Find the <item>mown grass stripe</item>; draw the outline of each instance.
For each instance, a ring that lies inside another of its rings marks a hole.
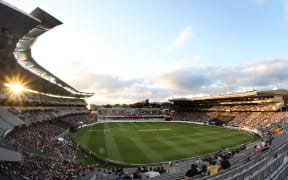
[[[183,149],[183,146],[179,146],[179,144],[177,144],[173,141],[171,141],[168,139],[164,137],[157,137],[157,139],[156,137],[157,141],[162,143],[163,144],[164,144],[170,148],[166,150],[168,151],[172,150],[176,152],[175,154],[183,156],[184,154],[184,156],[188,156],[191,152],[191,150],[186,148],[185,146]]]
[[[122,157],[119,150],[118,146],[116,142],[113,134],[111,133],[106,133],[105,135],[104,133],[105,139],[105,144],[107,156],[107,158],[120,161],[123,161]],[[109,128],[109,126],[107,125],[105,125],[105,128]]]
[[[161,122],[157,123],[153,122],[127,122],[123,123],[110,123],[100,124],[90,127],[79,129],[76,133],[80,136],[72,134],[79,143],[84,144],[105,158],[112,159],[129,163],[147,163],[165,161],[187,158],[207,153],[215,152],[221,149],[230,146],[234,146],[252,140],[251,137],[244,132],[214,127],[183,123],[171,123]],[[109,130],[109,133],[102,133],[99,131],[88,131],[88,129],[104,129]],[[137,131],[140,129],[153,129],[153,131]],[[157,131],[157,129],[172,129],[168,131]]]
[[[134,164],[143,163],[143,160],[147,160],[149,156],[146,155],[134,142],[129,138],[117,138],[116,141],[117,144],[120,148],[119,149],[122,156],[123,162]],[[127,155],[128,154],[130,155]]]
[[[162,159],[161,155],[152,149],[150,145],[146,144],[143,140],[137,137],[131,137],[129,138],[136,146],[136,147],[142,151],[148,159],[148,162],[146,159],[146,163],[149,162],[156,162],[160,160],[162,160]]]

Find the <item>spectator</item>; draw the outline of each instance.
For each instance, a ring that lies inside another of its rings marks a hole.
[[[140,168],[136,168],[138,169],[133,173],[133,179],[140,179],[138,180],[142,179],[142,177],[140,173],[141,173],[141,172]]]
[[[221,169],[225,169],[223,170],[230,168],[231,166],[231,165],[228,159],[226,158],[222,158],[221,163]]]
[[[192,164],[190,169],[186,172],[185,177],[185,178],[189,178],[200,174],[200,173],[197,168],[198,168],[197,165],[193,164]]]
[[[200,172],[202,176],[205,176],[207,171],[207,167],[204,163],[201,168],[201,171]]]
[[[124,172],[123,180],[132,180],[131,176],[127,173],[129,172]]]
[[[148,178],[153,178],[160,175],[160,173],[156,171],[153,171],[152,167],[150,167],[148,172],[145,173],[145,176]]]
[[[209,175],[213,175],[217,173],[218,173],[219,169],[219,166],[215,164],[217,163],[214,161],[212,161],[207,170],[207,173],[205,174]]]

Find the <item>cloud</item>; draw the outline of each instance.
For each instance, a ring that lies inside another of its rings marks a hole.
[[[186,27],[180,32],[180,33],[177,37],[169,47],[168,49],[169,51],[174,50],[180,47],[183,47],[188,39],[194,37],[194,32],[192,31],[192,27],[190,26]]]
[[[120,91],[121,91],[126,88],[138,85],[143,84],[145,83],[143,79],[131,79],[125,80],[127,79],[121,79],[121,77],[117,76],[100,74],[85,72],[81,72],[83,73],[74,74],[70,83],[73,84],[79,88],[79,89],[97,92],[97,94],[114,93]]]
[[[190,68],[176,69],[175,71],[167,72],[162,72],[164,73],[155,78],[155,80],[161,83],[166,87],[171,89],[180,90],[199,90],[200,87],[207,85],[210,83],[210,78],[208,73],[207,75],[208,70],[203,70],[203,68],[199,67],[194,67]]]
[[[174,92],[177,92],[181,94],[193,94],[195,95],[200,93],[209,94],[214,94],[235,91],[253,89],[271,89],[276,85],[280,83],[283,88],[288,88],[288,71],[286,70],[288,67],[288,59],[271,59],[269,60],[262,60],[254,61],[244,64],[235,66],[227,67],[211,66],[187,67],[179,68],[169,72],[163,72],[155,77],[154,76],[154,80],[162,84],[162,86],[167,88]]]
[[[288,89],[288,59],[268,59],[264,60],[257,60],[242,64],[226,67],[211,65],[188,66],[189,62],[185,64],[185,62],[178,66],[164,67],[155,74],[150,74],[146,77],[136,78],[125,78],[115,75],[98,74],[93,72],[85,71],[74,71],[67,82],[80,91],[89,92],[93,92],[96,94],[88,100],[88,102],[98,104],[134,103],[148,99],[155,102],[166,101],[172,97],[194,97],[199,95],[220,94],[228,92],[235,92],[255,89],[260,90],[268,90],[280,84],[281,88]]]
[[[112,104],[121,103],[119,104],[128,103],[133,103],[145,100],[146,99],[153,99],[153,101],[161,101],[170,95],[169,91],[168,89],[164,89],[152,87],[154,85],[148,80],[143,78],[139,78],[123,79],[122,77],[114,75],[97,74],[97,73],[84,72],[79,73],[73,75],[68,83],[81,91],[88,92],[92,92],[96,94],[87,101],[91,103],[102,104],[110,103]]]

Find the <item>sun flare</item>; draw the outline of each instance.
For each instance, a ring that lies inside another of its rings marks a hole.
[[[11,89],[13,93],[18,94],[23,93],[21,92],[25,91],[25,87],[22,85],[18,83],[14,83],[16,84],[4,84]]]

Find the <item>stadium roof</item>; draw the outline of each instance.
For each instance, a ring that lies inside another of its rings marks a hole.
[[[0,161],[21,161],[22,159],[21,154],[18,152],[13,151],[6,149],[0,147]]]
[[[210,100],[224,99],[235,98],[252,97],[256,97],[273,96],[288,96],[288,91],[284,89],[276,89],[278,90],[260,91],[256,91],[256,90],[245,92],[238,93],[234,93],[219,95],[215,95],[199,97],[195,97],[190,99],[186,98],[177,98],[169,100],[170,101],[193,101]]]
[[[38,24],[41,23],[39,19],[36,18],[31,15],[26,13],[7,3],[1,0],[0,1],[0,27],[2,28],[11,29],[16,31],[20,34],[19,35],[27,33],[27,32]]]
[[[278,89],[276,90],[262,91],[260,91],[256,94],[259,96],[269,96],[267,95],[274,96],[278,95],[281,96],[288,96],[288,90],[284,89]]]
[[[16,73],[31,80],[29,85],[30,89],[37,91],[61,96],[82,97],[89,97],[93,95],[93,93],[80,92],[55,76],[37,63],[33,58],[31,54],[31,47],[38,37],[52,28],[63,23],[38,7],[29,14],[26,13],[1,0],[0,1],[0,71],[0,75],[12,76]]]

